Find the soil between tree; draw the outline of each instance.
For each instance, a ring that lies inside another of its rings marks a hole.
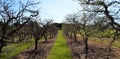
[[[49,52],[52,47],[55,40],[55,38],[51,39],[48,39],[48,42],[39,42],[38,44],[38,48],[35,52],[34,50],[34,46],[31,47],[27,49],[21,53],[17,56],[16,55],[15,59],[46,59],[46,57],[47,57]]]
[[[106,58],[113,59],[120,59],[120,48],[116,47],[113,47],[111,48],[109,56],[108,57],[108,52],[107,45],[106,45],[102,43],[93,41],[89,41],[88,44],[89,46],[88,59],[108,59]],[[74,42],[74,39],[72,38],[66,38],[68,42],[68,44],[71,49],[73,59],[86,59],[84,58],[85,56],[84,47],[84,43],[81,39],[80,37],[77,41],[78,42]]]

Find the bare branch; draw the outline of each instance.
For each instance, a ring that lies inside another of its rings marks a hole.
[[[113,1],[108,4],[106,5],[109,6],[110,6],[117,3],[118,4],[120,4],[120,2],[116,1]]]

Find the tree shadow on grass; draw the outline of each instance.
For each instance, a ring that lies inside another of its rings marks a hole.
[[[119,54],[120,50],[119,51],[118,53],[118,49],[112,48],[111,48],[109,52],[107,46],[100,46],[96,45],[93,43],[91,44],[89,44],[89,50],[88,55],[88,59],[120,59],[119,56],[120,58],[120,52]],[[72,51],[72,53],[73,59],[85,59],[84,56],[85,58],[84,45],[84,44],[82,40],[78,40],[77,42],[70,41],[68,38],[68,43]],[[94,44],[94,45],[93,46],[93,44]]]
[[[39,42],[38,44],[38,48],[35,52],[34,47],[35,46],[31,47],[20,54],[15,58],[18,59],[46,59],[46,58],[48,54],[48,53],[52,47],[54,40],[54,39],[47,42]],[[21,57],[23,58],[18,58]]]
[[[116,58],[117,59],[116,51],[115,51],[112,47],[109,52],[107,47],[101,47],[93,46],[89,46],[89,51],[88,58],[91,59],[112,59]]]
[[[21,54],[25,56],[25,58],[23,59],[38,59],[42,57],[40,56],[44,56],[44,50],[45,46],[41,44],[40,49],[39,46],[37,50],[32,49],[24,52]],[[39,43],[39,45],[40,45],[40,44]]]

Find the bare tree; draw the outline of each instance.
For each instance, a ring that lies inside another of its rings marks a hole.
[[[36,51],[38,47],[38,43],[40,39],[44,38],[45,40],[46,43],[49,35],[53,36],[51,35],[56,35],[57,29],[51,26],[51,24],[52,20],[48,20],[47,22],[46,20],[46,24],[44,24],[40,22],[35,21],[31,21],[27,24],[29,24],[28,28],[29,27],[31,32],[34,39],[35,45],[34,51]],[[53,34],[48,34],[50,33],[55,33]]]
[[[63,24],[63,28],[62,28],[64,32],[65,35],[71,38],[72,38],[72,25],[70,24],[65,24],[67,23]]]
[[[0,24],[1,29],[0,27],[1,34],[0,41],[0,54],[2,50],[2,49],[4,46],[4,44],[6,44],[8,39],[10,38],[7,36],[13,36],[14,33],[21,28],[29,21],[34,17],[38,15],[39,13],[38,8],[37,10],[33,9],[33,5],[34,6],[40,3],[36,2],[35,4],[35,2],[28,0],[30,1],[24,2],[22,3],[21,1],[18,3],[18,9],[14,9],[17,8],[17,7],[14,6],[15,1],[13,0],[0,0],[0,8],[1,6],[0,11],[0,22],[2,22],[1,26]],[[28,13],[27,15],[26,17],[26,13]],[[15,26],[13,25],[16,24]]]
[[[85,59],[87,59],[88,55],[88,50],[89,50],[88,46],[89,48],[88,43],[89,37],[92,36],[94,28],[92,25],[92,21],[94,21],[92,19],[93,17],[94,16],[89,13],[85,14],[87,13],[83,13],[82,18],[78,20],[81,20],[78,22],[82,25],[79,25],[78,29],[77,29],[80,35],[82,36],[84,44],[85,44],[85,49],[84,47],[85,51]]]
[[[95,1],[89,0],[88,1],[84,1],[83,4],[85,4],[89,6],[90,4],[91,7],[89,8],[94,7],[96,7],[91,9],[92,10],[88,9],[86,11],[92,12],[103,13],[108,19],[109,17],[110,23],[110,25],[114,27],[114,28],[119,30],[120,28],[119,29],[120,25],[120,24],[116,22],[115,23],[116,19],[120,19],[120,18],[116,16],[119,16],[120,12],[119,14],[120,9],[119,8],[120,2],[116,0],[112,1],[108,2],[110,1],[100,0]],[[118,11],[114,11],[108,9],[110,8],[113,8],[113,7]],[[113,6],[116,5],[116,7]]]
[[[30,21],[29,27],[31,28],[31,31],[34,38],[35,46],[34,50],[36,51],[37,50],[38,40],[42,38],[44,34],[44,30],[43,29],[37,21]]]
[[[75,43],[77,40],[77,34],[78,22],[78,18],[77,14],[72,14],[74,15],[68,15],[66,18],[66,19],[68,22],[69,23],[70,23],[72,28],[71,29],[71,33],[72,31],[71,35],[73,33]],[[69,24],[69,26],[70,26],[70,25]]]
[[[57,33],[58,29],[55,25],[51,24],[48,26],[48,32],[50,40],[51,39],[55,37]]]
[[[120,6],[120,1],[116,0],[110,0],[112,1],[104,0],[79,0],[81,5],[83,5],[83,9],[85,10],[82,10],[88,12],[92,13],[90,12],[96,13],[96,16],[98,16],[102,15],[103,17],[106,16],[107,17],[109,22],[107,24],[111,26],[112,26],[112,27],[115,31],[113,35],[114,35],[113,39],[110,43],[108,49],[109,49],[114,41],[115,41],[119,34],[118,34],[120,30],[120,26],[119,21],[120,17],[118,16],[120,15],[119,10],[120,12],[119,4]],[[116,22],[117,21],[119,22]]]
[[[49,19],[46,19],[46,23],[47,24],[43,25],[44,31],[44,36],[43,34],[45,41],[46,43],[49,35],[49,32],[48,32],[50,28],[50,24],[51,24],[53,20]]]

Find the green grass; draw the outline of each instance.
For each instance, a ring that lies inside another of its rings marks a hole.
[[[63,35],[63,34],[62,30],[59,30],[58,32],[57,39],[54,44],[53,47],[50,52],[47,58],[48,59],[72,59],[71,53],[66,41]]]
[[[0,59],[14,59],[14,57],[18,55],[18,54],[22,52],[26,49],[34,44],[34,41],[32,39],[31,41],[18,43],[19,44],[11,44],[7,46],[2,49],[4,51],[2,51]]]

